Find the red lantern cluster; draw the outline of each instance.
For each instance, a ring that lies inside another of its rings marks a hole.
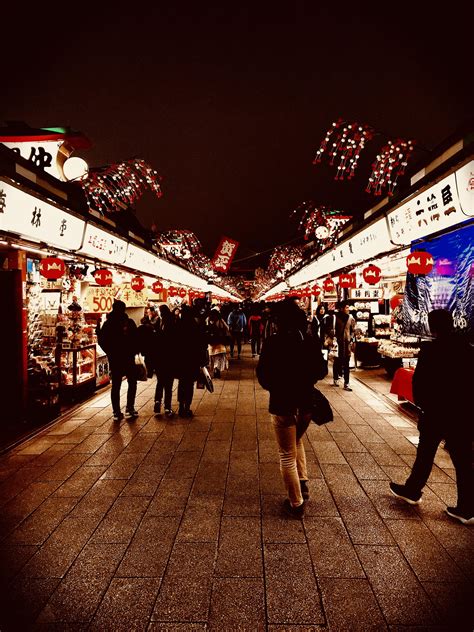
[[[363,269],[362,274],[363,278],[366,283],[371,285],[375,285],[379,283],[381,278],[381,269],[377,266],[372,264]]]
[[[145,282],[142,276],[137,276],[131,279],[131,288],[137,292],[142,291],[145,286]]]
[[[422,251],[416,251],[408,255],[406,259],[407,267],[409,273],[416,275],[425,275],[430,273],[434,266],[434,261],[433,257],[430,252]]]
[[[349,273],[347,274],[341,274],[339,277],[339,284],[341,288],[355,288],[356,286],[356,277],[355,273]]]
[[[175,286],[171,286],[171,284],[168,289],[168,295],[171,297],[177,296],[178,292],[177,288]]]
[[[96,270],[93,274],[95,280],[98,285],[103,286],[108,286],[112,285],[113,280],[113,276],[111,271],[104,268]]]
[[[163,287],[163,283],[162,285],[161,281],[156,281],[152,284],[152,288],[151,288],[154,293],[158,294],[162,292],[164,288]]]
[[[186,297],[186,292],[185,288],[180,288],[178,291],[178,295],[181,299],[182,298]]]
[[[320,295],[321,293],[321,289],[319,285],[317,284],[316,284],[312,286],[311,291],[312,295],[316,297]]]
[[[331,277],[329,277],[324,280],[323,284],[323,288],[325,292],[330,293],[335,291],[335,284]]]
[[[49,280],[55,280],[61,277],[65,274],[66,268],[65,264],[63,260],[56,257],[48,257],[41,260],[39,268],[40,274],[44,277]]]

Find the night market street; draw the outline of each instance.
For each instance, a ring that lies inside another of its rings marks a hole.
[[[440,447],[421,505],[412,508],[389,493],[389,480],[404,481],[414,460],[418,432],[414,424],[389,402],[353,378],[353,393],[334,388],[329,378],[319,385],[334,407],[335,420],[323,428],[311,423],[305,440],[310,471],[310,499],[303,522],[282,516],[281,503],[285,496],[268,409],[268,394],[258,386],[248,344],[240,361],[234,360],[221,380],[214,380],[215,392],[195,390],[194,419],[166,419],[153,416],[154,379],[140,383],[136,402],[139,418],[113,423],[108,387],[33,438],[0,457],[1,554],[2,599],[0,630],[157,630],[178,631],[222,630],[407,630],[471,630],[467,617],[472,599],[474,532],[445,515],[445,506],[456,502],[454,469],[446,452]]]

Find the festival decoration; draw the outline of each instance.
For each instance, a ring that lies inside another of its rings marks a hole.
[[[429,252],[425,251],[416,251],[408,255],[406,259],[407,267],[407,271],[415,275],[424,275],[429,274],[433,268],[434,264],[433,256]]]
[[[90,169],[87,177],[76,183],[82,188],[85,194],[89,208],[94,208],[103,213],[119,211],[133,205],[142,195],[146,186],[152,190],[158,198],[162,195],[160,184],[161,179],[156,171],[142,159],[133,159],[113,165],[98,168]]]
[[[187,260],[198,253],[201,248],[200,242],[196,235],[191,230],[177,230],[177,229],[160,233],[155,240],[168,254],[181,259]]]
[[[212,261],[212,267],[216,270],[222,273],[226,273],[228,270],[234,257],[239,244],[240,243],[227,237],[222,237]]]
[[[164,288],[162,282],[160,281],[156,281],[152,284],[151,288],[154,293],[158,294],[162,292]]]
[[[302,203],[292,212],[292,216],[300,216],[300,220],[298,229],[304,231],[304,238],[306,241],[310,239],[315,242],[318,253],[329,247],[334,247],[337,243],[338,234],[343,225],[352,218],[350,216],[342,214],[338,211],[322,205],[317,205],[311,200]]]
[[[339,286],[342,288],[355,288],[356,286],[356,274],[354,273],[345,273],[347,274],[343,274],[339,275]]]
[[[145,286],[145,282],[142,276],[137,276],[133,278],[132,277],[130,285],[132,289],[138,292],[142,290]]]
[[[362,274],[364,281],[370,285],[374,285],[378,284],[381,278],[381,269],[377,266],[372,264],[363,269]]]
[[[103,268],[102,269],[98,269],[93,272],[94,279],[98,285],[103,286],[108,286],[112,285],[113,280],[113,276],[111,271],[107,269]]]
[[[331,277],[327,277],[323,282],[323,288],[325,292],[330,293],[334,292],[336,288],[335,289],[335,284]]]
[[[342,180],[346,175],[348,179],[353,177],[361,153],[365,147],[366,142],[372,139],[374,135],[374,129],[367,125],[354,122],[348,122],[342,119],[337,119],[328,130],[316,153],[313,164],[317,164],[321,162],[325,152],[329,155],[330,165],[334,165],[335,161],[339,160],[335,180]]]
[[[392,196],[397,183],[398,178],[405,173],[406,166],[414,148],[413,141],[409,140],[397,139],[394,141],[389,141],[387,145],[383,147],[380,153],[376,156],[376,160],[372,166],[372,172],[366,188],[366,192],[373,193],[378,196],[382,194],[384,188],[387,188],[387,195]]]
[[[49,280],[54,280],[58,279],[64,275],[66,271],[66,267],[64,261],[56,257],[48,257],[41,260],[39,268],[40,274],[44,277]]]
[[[321,287],[317,284],[316,284],[312,286],[311,291],[312,295],[315,297],[319,296],[321,293]]]
[[[184,289],[183,287],[179,289],[177,293],[180,298],[185,298],[187,293],[185,287]]]
[[[288,273],[293,268],[301,262],[303,257],[302,250],[302,246],[276,246],[268,264],[268,271],[273,275],[277,277],[281,277]]]
[[[168,289],[168,296],[173,297],[178,295],[178,289],[174,286],[170,285]]]

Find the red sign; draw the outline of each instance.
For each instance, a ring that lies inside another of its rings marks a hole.
[[[362,274],[365,282],[371,285],[375,285],[378,284],[381,278],[381,270],[378,266],[370,265],[363,269]]]
[[[162,285],[161,281],[156,281],[152,284],[151,288],[153,292],[158,294],[162,292],[164,288],[163,287],[163,283]]]
[[[144,288],[145,284],[143,277],[137,276],[131,279],[131,288],[136,291],[138,292],[142,290]]]
[[[111,271],[107,269],[97,269],[93,274],[96,281],[98,285],[103,286],[108,286],[112,285],[113,280],[113,276]]]
[[[49,257],[41,260],[39,268],[41,275],[46,278],[50,280],[57,279],[63,276],[66,270],[66,267],[63,260],[55,257]]]
[[[226,273],[230,267],[231,263],[239,244],[240,243],[227,237],[222,237],[213,259],[211,263],[213,268],[217,271],[224,273]]]
[[[335,285],[333,280],[329,277],[325,279],[323,283],[323,288],[325,292],[334,292],[335,290]]]
[[[407,256],[406,260],[407,264],[407,268],[410,273],[417,275],[425,275],[432,271],[434,265],[434,261],[433,257],[430,252],[422,251],[416,251]]]
[[[321,289],[319,285],[315,284],[314,286],[313,284],[311,291],[313,296],[317,297],[318,296],[321,294]]]
[[[349,273],[347,274],[341,274],[339,277],[339,284],[341,288],[355,288],[356,286],[356,277],[355,273]]]

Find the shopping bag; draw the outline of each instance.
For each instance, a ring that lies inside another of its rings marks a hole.
[[[202,367],[200,370],[200,375],[198,380],[198,384],[200,381],[204,385],[200,387],[198,386],[196,387],[201,388],[205,387],[208,391],[212,393],[214,390],[213,382],[208,370],[207,367]]]
[[[312,397],[311,420],[318,425],[323,425],[333,420],[333,412],[328,400],[317,388],[313,387]]]
[[[147,381],[147,369],[143,357],[140,353],[135,356],[135,363],[136,377],[137,381]]]

